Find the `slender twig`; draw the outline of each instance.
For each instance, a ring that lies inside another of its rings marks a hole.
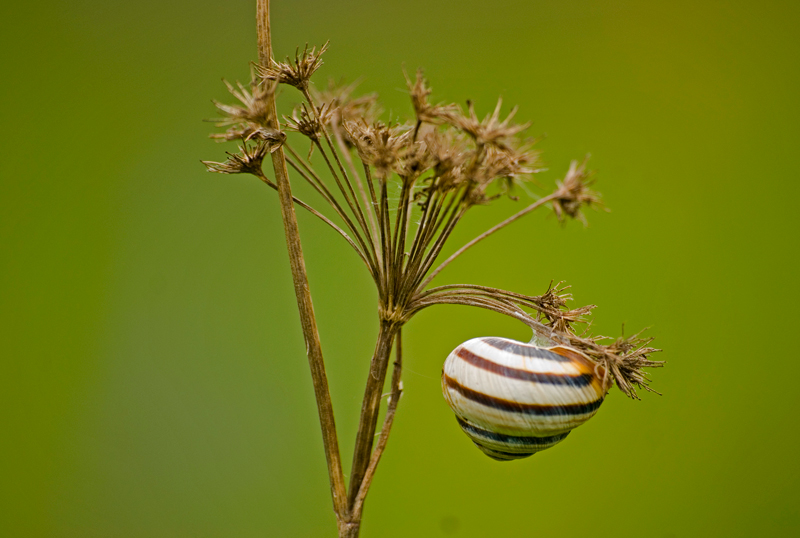
[[[362,227],[365,234],[370,238],[374,247],[376,240],[373,227],[368,226],[360,203],[356,195],[348,175],[331,140],[323,121],[319,114],[319,110],[312,97],[307,87],[301,91],[314,113],[318,125],[339,169],[352,197],[352,203],[337,176],[336,171],[331,164],[318,140],[317,139],[316,144],[323,156],[342,193]],[[359,185],[362,195],[365,194],[359,180]],[[355,179],[358,180],[357,174]]]
[[[368,270],[372,271],[371,266],[369,261],[361,250],[353,241],[344,230],[343,230],[329,219],[313,208],[301,200],[294,196],[292,196],[293,201],[298,205],[311,213],[327,224],[341,235],[351,246],[357,253],[367,266]],[[275,190],[277,190],[278,186],[268,178],[262,174],[258,176],[265,184]]]
[[[413,182],[403,180],[401,195],[398,204],[395,220],[395,228],[393,262],[396,271],[400,271],[402,265],[408,224],[409,220],[407,216],[410,211],[410,196],[413,186]]]
[[[368,467],[372,450],[380,405],[381,396],[390,355],[394,339],[399,328],[397,324],[382,320],[380,327],[375,352],[372,359],[365,389],[355,446],[348,493],[348,498],[351,506],[354,504]]]
[[[372,176],[368,164],[363,164],[365,171],[365,175],[368,186],[370,192],[374,214],[378,215],[379,211],[378,204],[374,187]]]
[[[376,196],[373,180],[369,166],[367,164],[363,164],[366,180],[369,190],[372,202],[372,206],[373,212],[378,221],[379,232],[382,231],[381,211]],[[380,269],[383,270],[384,268],[383,262],[381,257],[376,257]],[[382,281],[379,285],[379,294],[383,294],[383,284]],[[377,241],[380,233],[375,238],[377,248],[378,246]]]
[[[466,191],[460,194],[454,194],[444,206],[440,219],[438,208],[433,223],[430,227],[432,231],[424,239],[426,243],[420,252],[413,271],[409,273],[409,280],[406,284],[404,298],[409,296],[416,290],[421,289],[419,284],[435,260],[455,226],[468,208],[464,203]],[[426,251],[427,247],[434,238],[436,239],[431,247]],[[444,223],[444,228],[440,234],[436,235]]]
[[[333,208],[346,225],[361,246],[361,249],[365,256],[369,258],[368,267],[373,278],[377,283],[378,279],[378,275],[375,251],[371,243],[366,243],[348,215],[344,211],[341,206],[336,200],[316,173],[301,160],[297,159],[297,155],[289,145],[287,148],[297,161],[290,158],[286,159],[287,163],[317,191]]]
[[[445,267],[468,249],[484,239],[520,218],[552,200],[556,197],[556,192],[540,199],[527,207],[484,232],[463,246],[433,270],[425,280],[421,284],[419,288],[424,289]]]
[[[343,176],[347,182],[349,189],[352,194],[352,199],[343,185],[335,169],[329,159],[326,152],[318,140],[314,142],[320,153],[322,154],[323,158],[347,204],[365,234],[369,237],[371,237],[370,231],[365,219],[357,198],[346,176]]]
[[[332,130],[338,147],[349,167],[362,197],[365,208],[371,207],[359,173],[356,168],[349,151],[346,146],[340,130],[335,124],[332,124]],[[373,211],[366,211],[367,215],[374,238],[377,237],[377,225]]]
[[[320,341],[312,304],[289,181],[285,158],[282,148],[278,148],[272,155],[273,165],[277,185],[295,290],[314,388],[326,457],[334,509],[338,520],[347,519],[348,509],[344,477],[341,462],[332,404],[323,359]],[[270,4],[269,0],[257,0],[257,27],[259,62],[263,65],[269,66],[272,60],[269,11]],[[278,126],[274,94],[268,100],[271,127],[277,130]]]
[[[284,144],[295,160],[287,158],[288,164],[294,168],[305,180],[311,184],[336,211],[351,231],[359,240],[366,250],[363,239],[361,239],[361,231],[353,224],[352,220],[343,209],[341,205],[325,183],[309,164],[296,153],[290,145]]]
[[[390,391],[386,414],[377,444],[372,454],[371,458],[352,508],[352,512],[356,519],[360,519],[363,504],[371,484],[378,464],[385,449],[392,426],[395,414],[402,392],[401,376],[402,370],[402,331],[398,330],[396,341],[396,351]]]
[[[446,222],[442,231],[431,248],[413,283],[413,289],[421,289],[420,284],[424,277],[428,272],[430,268],[437,258],[454,228],[463,216],[469,207],[463,204],[455,206],[442,222]]]

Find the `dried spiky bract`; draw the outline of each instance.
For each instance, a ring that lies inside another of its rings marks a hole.
[[[427,101],[432,91],[424,77],[422,70],[418,70],[414,81],[412,82],[407,73],[404,73],[415,113],[418,122],[423,122],[438,125],[448,121],[450,122],[454,121],[460,111],[457,105],[453,104],[442,104],[432,105]]]
[[[500,112],[502,105],[502,99],[499,99],[493,113],[487,116],[482,120],[478,119],[472,102],[468,100],[468,116],[460,115],[453,120],[455,125],[474,138],[479,145],[492,145],[500,149],[507,149],[507,141],[528,128],[531,123],[515,124],[511,122],[517,111],[516,106],[504,120],[500,121]]]
[[[309,50],[307,43],[302,55],[297,48],[294,63],[287,57],[285,62],[278,62],[272,60],[269,66],[256,65],[256,69],[259,75],[265,80],[291,85],[304,92],[308,90],[311,76],[323,63],[321,57],[323,53],[327,50],[328,42],[326,42],[317,52],[316,47]]]
[[[580,210],[584,206],[602,206],[599,194],[589,188],[593,182],[592,173],[586,171],[586,159],[579,165],[577,161],[572,161],[569,169],[563,181],[557,182],[556,198],[552,203],[554,211],[559,221],[563,222],[565,215],[580,221],[587,225],[585,217]]]
[[[409,127],[404,125],[389,126],[380,122],[370,125],[363,122],[350,121],[344,124],[345,130],[356,147],[359,157],[364,163],[375,167],[380,176],[384,177],[393,170],[400,157],[402,150],[410,138]]]
[[[244,143],[239,146],[239,152],[235,153],[225,152],[230,156],[226,161],[222,163],[210,161],[200,161],[206,166],[208,171],[226,174],[230,174],[247,173],[262,176],[262,170],[261,168],[264,157],[274,151],[281,145],[279,144],[261,140],[253,144]]]
[[[230,105],[214,101],[215,106],[226,116],[215,121],[217,126],[231,126],[225,133],[214,134],[210,137],[225,140],[249,139],[255,137],[266,139],[270,137],[269,126],[272,119],[269,112],[268,101],[274,93],[275,85],[269,82],[260,84],[255,81],[251,81],[249,89],[240,83],[234,86],[227,81],[223,81],[231,94],[240,101],[243,105]]]
[[[570,345],[582,351],[593,360],[605,366],[608,372],[613,378],[618,388],[625,394],[634,399],[639,399],[635,386],[656,393],[649,385],[650,380],[643,369],[663,367],[664,361],[654,361],[648,358],[651,354],[662,351],[649,345],[654,338],[640,338],[641,332],[627,338],[623,337],[618,338],[610,344],[601,344],[600,341],[609,339],[605,337],[595,337],[583,338],[571,335]]]
[[[375,123],[383,112],[378,104],[378,95],[373,93],[356,97],[353,94],[358,85],[358,81],[350,84],[337,83],[329,79],[326,89],[322,90],[311,88],[310,92],[314,101],[318,103],[328,104],[330,113],[326,123],[342,128],[344,122],[351,121],[362,121],[368,124]]]
[[[297,132],[309,138],[313,141],[318,141],[322,133],[322,127],[316,115],[310,112],[306,104],[302,104],[294,109],[291,117],[284,116],[287,128]],[[325,106],[320,112],[320,117],[326,117]]]

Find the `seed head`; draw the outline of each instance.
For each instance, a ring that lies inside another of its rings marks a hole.
[[[514,107],[504,121],[499,120],[502,103],[500,98],[492,114],[486,116],[482,121],[477,118],[472,101],[468,101],[468,116],[458,115],[452,121],[454,125],[470,135],[479,146],[492,145],[500,149],[508,149],[508,140],[529,127],[531,123],[521,124],[515,124],[511,122],[518,109]]]
[[[599,194],[588,187],[594,183],[593,174],[585,170],[588,157],[579,165],[577,161],[572,161],[569,169],[563,181],[557,181],[556,199],[552,203],[553,209],[559,221],[563,222],[565,215],[587,224],[585,217],[580,210],[584,206],[602,206]]]
[[[310,92],[315,102],[324,104],[328,113],[321,118],[326,127],[329,127],[334,134],[341,137],[346,146],[350,148],[355,147],[355,143],[349,136],[344,127],[345,122],[363,122],[369,125],[377,122],[382,112],[377,100],[377,94],[370,94],[354,98],[353,93],[359,82],[347,85],[329,80],[327,88],[321,91],[311,88]]]
[[[474,152],[464,134],[454,130],[429,130],[422,135],[421,140],[425,145],[425,149],[431,162],[432,174],[422,180],[422,188],[418,193],[417,201],[422,205],[425,199],[424,194],[434,190],[445,194],[462,186],[466,182],[465,169],[466,164]]]
[[[664,361],[655,361],[648,358],[651,354],[662,351],[649,345],[654,338],[641,338],[641,332],[629,337],[620,337],[609,344],[600,344],[604,340],[609,340],[609,337],[599,336],[585,338],[574,336],[570,337],[570,343],[594,360],[605,366],[621,391],[633,399],[639,399],[636,387],[644,389],[650,392],[658,393],[649,387],[650,380],[643,368],[655,368],[664,366]]]
[[[320,122],[315,114],[311,113],[307,105],[304,103],[294,109],[291,117],[284,116],[287,128],[298,132],[314,141],[318,141],[322,133]],[[329,114],[329,104],[324,104],[319,111],[319,117],[324,123],[328,118]]]
[[[421,69],[417,71],[415,80],[413,83],[406,72],[404,73],[414,109],[417,121],[438,125],[446,122],[450,122],[454,121],[460,111],[457,105],[453,104],[444,104],[432,105],[428,102],[428,98],[432,91],[423,75],[423,71]]]
[[[271,117],[267,103],[274,93],[275,85],[269,82],[260,84],[253,80],[249,85],[250,89],[239,83],[235,86],[226,81],[223,81],[232,95],[240,101],[243,105],[229,105],[214,101],[215,106],[226,116],[215,121],[217,126],[232,126],[224,133],[214,134],[210,137],[223,140],[250,139],[257,130],[269,128]]]
[[[243,142],[239,147],[239,153],[234,153],[226,152],[230,157],[223,163],[208,161],[201,161],[206,167],[208,171],[213,172],[227,174],[249,173],[261,177],[263,174],[261,166],[265,156],[279,148],[281,143],[271,143],[270,141],[260,140],[253,145]],[[285,137],[283,133],[279,133]]]
[[[311,76],[323,63],[321,57],[328,47],[329,42],[326,42],[317,53],[316,46],[309,51],[307,43],[301,56],[298,47],[293,64],[287,55],[286,62],[280,62],[270,59],[270,65],[266,66],[258,65],[255,66],[258,73],[262,79],[279,83],[291,85],[304,92],[308,90]]]
[[[408,125],[398,125],[390,126],[380,122],[369,125],[364,122],[351,121],[345,123],[344,127],[357,150],[359,157],[364,163],[375,167],[379,174],[384,177],[393,170],[401,155],[401,151],[411,138],[411,132]]]

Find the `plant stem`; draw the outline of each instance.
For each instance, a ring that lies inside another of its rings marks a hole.
[[[423,290],[438,274],[442,270],[450,263],[472,246],[532,211],[556,198],[556,192],[538,200],[517,213],[487,230],[463,246],[433,270],[425,280],[419,285],[418,290]]]
[[[346,528],[349,512],[333,411],[323,359],[320,341],[310,293],[288,175],[283,149],[279,148],[272,155],[273,164],[294,285],[314,388],[326,456],[334,508],[341,532],[343,524]],[[270,0],[257,0],[257,23],[259,62],[263,65],[270,65],[272,55],[269,14]],[[270,120],[274,129],[279,129],[274,94],[268,100]]]
[[[380,402],[392,346],[400,326],[394,322],[382,320],[380,326],[376,347],[371,363],[364,396],[354,452],[349,488],[348,501],[351,507],[355,504],[370,462],[372,449],[380,406]],[[360,509],[358,515],[360,517]]]
[[[389,398],[386,414],[377,445],[372,455],[361,485],[352,507],[353,519],[360,521],[365,499],[372,482],[376,468],[385,449],[393,423],[395,414],[402,392],[401,376],[402,370],[402,331],[398,328],[396,340],[396,351]]]

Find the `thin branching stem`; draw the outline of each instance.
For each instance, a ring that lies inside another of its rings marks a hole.
[[[301,200],[294,196],[292,198],[296,204],[305,209],[318,218],[327,224],[340,234],[351,246],[357,253],[367,266],[368,270],[372,273],[372,266],[370,262],[362,251],[347,234],[347,233],[329,219]],[[279,187],[263,174],[259,176],[264,183],[276,191]]]
[[[370,203],[362,181],[348,149],[345,143],[340,130],[336,124],[332,124],[332,129],[337,145],[344,159],[347,163],[355,180],[365,208],[370,208]],[[377,224],[374,211],[366,211],[373,237],[377,237],[378,233],[377,228]]]
[[[408,308],[410,313],[415,314],[425,308],[438,304],[446,304],[474,306],[491,310],[506,315],[520,319],[526,320],[535,321],[532,317],[519,307],[508,301],[494,298],[474,296],[454,295],[453,296],[435,297],[411,302]]]
[[[420,217],[419,223],[416,228],[412,242],[411,247],[404,271],[404,273],[409,273],[411,265],[416,256],[416,253],[421,246],[422,241],[422,237],[427,230],[426,227],[434,200],[440,193],[432,188],[427,191],[425,201],[422,207],[422,213]]]
[[[443,194],[436,190],[426,206],[422,221],[419,226],[418,230],[406,269],[406,273],[409,279],[418,273],[419,268],[422,263],[425,253],[438,227],[439,217],[442,208],[448,199],[451,205],[454,199],[452,195],[448,197],[447,193]]]
[[[371,237],[369,228],[366,223],[363,213],[354,192],[348,182],[349,189],[352,194],[352,198],[343,185],[325,150],[319,141],[315,140],[314,142],[321,154],[348,206],[358,222],[364,234]]]
[[[379,178],[380,186],[380,203],[379,201],[380,213],[379,215],[381,227],[381,248],[383,256],[383,265],[385,273],[386,283],[388,294],[384,299],[388,299],[391,294],[394,273],[391,269],[391,227],[388,198],[387,181],[382,177]]]
[[[435,215],[436,219],[430,227],[431,231],[428,235],[426,242],[428,244],[436,237],[434,244],[426,252],[427,244],[422,250],[418,251],[419,255],[413,271],[409,275],[407,283],[405,296],[409,295],[419,288],[419,283],[423,278],[428,269],[432,265],[441,249],[455,226],[468,207],[465,203],[466,191],[462,193],[456,192],[451,196],[441,212],[441,218]],[[444,223],[444,228],[438,236],[436,234],[441,228]]]
[[[469,284],[451,284],[449,285],[444,285],[429,289],[419,293],[417,297],[421,299],[437,294],[448,293],[474,292],[494,294],[521,300],[534,302],[541,301],[541,296],[530,296],[493,287]]]
[[[334,195],[320,177],[309,165],[306,161],[299,156],[289,144],[283,144],[292,155],[293,159],[287,159],[287,161],[305,180],[315,188],[331,206],[335,209],[337,213],[345,222],[354,235],[361,237],[361,231],[354,224]]]
[[[318,124],[323,135],[345,183],[352,197],[352,202],[351,207],[355,206],[354,212],[358,212],[359,221],[364,228],[364,232],[369,236],[375,238],[371,233],[372,228],[368,227],[359,201],[356,195],[349,177],[334,146],[326,129],[325,124],[319,114],[319,110],[314,102],[312,97],[307,87],[303,89],[303,95],[313,111]],[[332,173],[336,176],[335,171],[326,157],[325,158],[326,162]],[[348,197],[337,178],[337,184],[347,200]],[[318,146],[322,152],[321,144],[317,143]],[[363,186],[361,191],[363,195]]]
[[[378,441],[371,457],[361,485],[352,508],[353,514],[360,518],[362,512],[363,504],[372,482],[376,470],[386,446],[393,423],[398,404],[402,395],[401,375],[402,371],[402,329],[397,330],[395,358],[390,390],[386,413]]]
[[[438,236],[436,241],[430,250],[413,283],[413,289],[420,289],[420,282],[433,264],[443,248],[446,241],[451,234],[454,228],[463,216],[469,206],[462,204],[457,204],[450,212],[443,230]]]
[[[381,395],[393,343],[400,325],[385,320],[380,323],[379,333],[370,367],[364,394],[351,471],[348,497],[350,505],[354,505],[369,465],[380,406]]]
[[[331,141],[324,123],[320,117],[318,109],[307,87],[303,91],[304,96],[314,112],[315,116],[325,139],[341,172],[344,179],[350,188],[351,192],[353,192],[352,187],[348,176]]]
[[[408,222],[408,216],[410,212],[410,194],[413,187],[413,182],[404,179],[396,216],[395,227],[394,256],[394,265],[395,271],[399,272],[402,270],[403,256],[405,248],[405,240],[407,232]]]
[[[556,197],[556,192],[540,199],[527,207],[484,232],[460,248],[431,272],[427,278],[423,281],[420,287],[423,289],[449,264],[471,247],[503,228],[536,209],[551,201]]]
[[[374,215],[379,216],[379,209],[375,191],[374,186],[373,180],[369,166],[367,164],[363,164],[366,180],[370,193]]]
[[[288,164],[316,190],[333,208],[336,213],[345,223],[361,246],[361,250],[368,259],[369,257],[368,267],[373,278],[377,280],[378,276],[375,261],[375,253],[370,244],[365,242],[360,233],[358,228],[354,225],[352,221],[316,174],[310,168],[305,167],[308,171],[302,169],[294,159],[287,158]],[[297,157],[294,151],[288,147],[293,156]],[[299,162],[304,163],[301,159]]]
[[[287,158],[287,163],[297,172],[322,196],[325,201],[329,203],[355,236],[361,238],[361,231],[354,224],[337,200],[314,170],[307,165],[296,153],[289,145],[285,145],[294,158]]]

